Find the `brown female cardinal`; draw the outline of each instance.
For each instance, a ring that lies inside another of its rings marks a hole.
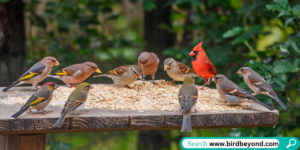
[[[198,44],[198,45],[194,47],[193,51],[191,51],[189,55],[192,56],[193,56],[192,61],[192,65],[194,70],[196,74],[205,80],[205,82],[202,88],[202,89],[206,86],[204,85],[210,84],[210,80],[216,75],[218,74],[216,67],[215,67],[211,61],[207,56],[204,50],[201,46],[202,46],[203,41]]]

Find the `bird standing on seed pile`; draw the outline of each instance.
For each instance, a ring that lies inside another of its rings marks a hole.
[[[115,85],[121,85],[123,86],[131,84],[135,82],[137,78],[140,78],[142,81],[142,70],[139,66],[135,65],[124,65],[126,66],[121,66],[112,70],[105,74],[101,75],[94,76],[94,78],[96,77],[103,76],[108,77],[112,79]]]
[[[145,74],[145,76],[147,75],[151,75],[153,80],[153,82],[154,84],[155,74],[157,71],[159,63],[160,62],[159,59],[155,53],[147,52],[142,52],[138,58],[138,66],[141,67],[141,68],[143,72],[143,77],[142,75],[143,79]]]
[[[196,105],[197,100],[198,96],[198,91],[196,87],[195,86],[195,81],[194,76],[190,75],[185,77],[184,80],[183,84],[179,91],[179,104],[180,104],[183,115],[183,121],[182,125],[181,132],[190,132],[192,131],[191,124],[191,113],[194,108]]]
[[[205,80],[205,82],[202,88],[202,89],[206,86],[204,85],[210,84],[210,80],[216,75],[218,74],[218,73],[216,68],[211,61],[207,56],[202,46],[203,40],[202,42],[198,44],[198,45],[194,47],[193,51],[191,51],[189,55],[192,56],[193,56],[192,61],[192,65],[194,70],[196,74]]]
[[[101,72],[96,64],[92,62],[84,62],[86,63],[76,64],[72,65],[62,69],[56,72],[52,75],[49,76],[52,77],[62,80],[68,87],[76,87],[76,83],[77,84],[83,81],[89,77],[93,72],[101,73]]]
[[[52,82],[47,82],[36,92],[30,97],[26,103],[21,109],[21,110],[16,113],[11,117],[16,118],[18,117],[27,110],[28,110],[28,108],[30,113],[32,109],[36,109],[36,110],[40,111],[40,110],[44,112],[43,114],[49,113],[53,111],[46,111],[44,110],[47,105],[49,104],[53,97],[53,93],[56,88],[59,86]]]
[[[37,89],[38,89],[37,84],[43,80],[50,74],[53,67],[53,66],[58,65],[59,65],[59,62],[53,57],[45,57],[44,59],[37,63],[33,66],[26,72],[17,80],[11,85],[3,89],[2,91],[5,92],[11,88],[18,85],[25,84],[32,84],[33,87]]]
[[[252,95],[263,94],[269,96],[275,100],[287,111],[289,111],[289,108],[278,98],[276,93],[275,93],[271,87],[260,75],[250,68],[248,67],[241,67],[237,73],[243,75],[244,79],[245,82],[254,93],[252,93]]]
[[[255,103],[259,104],[269,109],[269,110],[273,110],[276,109],[264,103],[259,101],[258,98],[257,98],[253,96],[245,90],[239,87],[234,83],[228,79],[228,78],[221,74],[217,74],[212,80],[213,81],[216,83],[218,92],[223,99],[228,103],[224,105],[239,105],[244,102]]]
[[[86,82],[81,82],[76,88],[70,95],[64,106],[64,107],[61,113],[61,116],[54,125],[53,127],[61,127],[61,126],[67,115],[71,113],[72,112],[79,112],[79,114],[83,114],[88,112],[89,111],[81,112],[81,111],[84,107],[87,99],[88,93],[92,85]]]
[[[164,69],[167,73],[167,74],[174,80],[170,82],[179,81],[184,81],[184,78],[191,75],[194,76],[196,75],[193,69],[190,68],[184,64],[176,61],[172,58],[167,58],[164,62]]]

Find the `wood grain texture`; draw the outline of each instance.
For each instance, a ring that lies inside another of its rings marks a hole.
[[[55,106],[48,106],[45,110],[52,110],[54,112],[44,115],[40,112],[24,113],[17,119],[11,118],[11,115],[18,111],[22,105],[12,105],[0,104],[0,134],[32,134],[41,133],[64,132],[84,132],[107,131],[145,130],[167,130],[180,129],[182,124],[182,114],[177,111],[170,112],[168,111],[147,111],[143,112],[120,110],[107,110],[95,108],[88,109],[88,113],[80,115],[70,114],[65,120],[61,128],[53,128],[53,124],[56,122],[60,115],[62,108]],[[213,112],[203,112],[191,113],[192,129],[207,128],[227,128],[250,127],[271,127],[279,123],[278,122],[279,112],[276,110],[270,111],[259,105],[250,105],[247,109],[231,111]],[[19,96],[30,95],[34,92],[31,87],[16,87],[9,91],[4,93],[0,90],[0,100],[7,96],[12,95]]]
[[[45,143],[46,135],[44,134],[32,134],[28,135],[0,135],[0,150],[44,150],[45,148]]]

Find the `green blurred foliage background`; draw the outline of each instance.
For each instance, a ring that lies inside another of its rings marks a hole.
[[[172,11],[169,17],[172,25],[160,24],[158,27],[175,35],[175,44],[160,52],[167,57],[172,57],[181,62],[191,66],[191,59],[188,55],[192,48],[200,42],[204,41],[203,46],[208,56],[217,68],[219,73],[223,74],[243,88],[251,91],[236,72],[242,66],[249,66],[263,76],[276,92],[282,101],[288,105],[291,111],[286,113],[275,101],[266,96],[259,95],[260,100],[275,107],[280,113],[279,124],[273,128],[249,128],[227,129],[204,129],[194,130],[190,133],[180,133],[180,131],[169,131],[165,138],[171,142],[171,147],[166,149],[176,150],[180,149],[179,142],[183,136],[232,136],[236,137],[243,136],[249,137],[264,136],[294,136],[300,138],[300,98],[299,94],[300,90],[299,72],[300,62],[300,2],[296,0],[204,0],[170,0],[164,5],[172,6]],[[59,68],[86,61],[92,61],[97,63],[102,73],[121,65],[130,64],[137,64],[137,58],[139,54],[148,43],[143,40],[144,34],[144,11],[152,11],[158,8],[154,0],[43,0],[39,1],[33,0],[22,0],[25,4],[25,17],[28,58],[28,67],[49,54],[55,57],[61,62]],[[67,150],[92,149],[137,149],[138,131],[120,132],[74,133],[56,133],[47,135],[47,150],[63,149]],[[100,79],[93,79],[92,83],[107,83]],[[197,84],[203,84],[203,79],[197,79]],[[214,82],[209,87],[215,88]],[[158,79],[164,76],[157,74]]]

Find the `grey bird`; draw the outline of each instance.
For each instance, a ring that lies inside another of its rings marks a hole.
[[[138,58],[138,66],[141,67],[143,74],[143,78],[147,75],[151,75],[153,80],[153,82],[154,84],[155,74],[157,72],[158,66],[160,61],[158,57],[155,53],[147,52],[142,52]]]
[[[3,89],[2,91],[5,92],[11,88],[22,84],[32,84],[34,88],[38,89],[37,84],[43,80],[50,74],[53,67],[53,66],[58,65],[59,65],[59,62],[53,57],[45,57],[44,59],[37,63],[33,66],[27,71],[18,79],[13,83],[9,86]]]
[[[243,75],[243,77],[245,82],[254,93],[252,93],[252,95],[263,94],[268,96],[272,98],[276,101],[287,111],[289,111],[289,108],[279,99],[277,95],[273,90],[269,84],[257,73],[255,71],[248,67],[243,67],[239,69],[237,73]]]
[[[256,103],[261,105],[269,109],[269,110],[273,110],[276,109],[264,103],[259,101],[258,98],[255,97],[245,90],[241,88],[231,81],[228,78],[221,74],[217,74],[212,80],[213,81],[216,83],[218,92],[223,99],[228,103],[224,105],[239,105],[244,102],[252,103]]]
[[[18,112],[11,116],[11,117],[16,118],[20,116],[23,113],[28,110],[29,110],[30,113],[32,109],[36,109],[36,110],[40,111],[40,110],[44,112],[43,114],[49,113],[53,111],[48,111],[44,110],[47,105],[49,104],[52,99],[54,90],[59,86],[52,82],[47,82],[37,91],[30,97],[26,103]]]
[[[174,80],[170,82],[179,81],[184,81],[184,78],[191,75],[193,76],[197,76],[194,71],[194,70],[182,63],[176,61],[172,58],[167,58],[164,62],[164,69],[167,73],[167,74]]]
[[[178,99],[180,104],[183,116],[183,121],[182,125],[181,132],[190,132],[192,131],[191,124],[191,113],[195,106],[196,106],[198,95],[198,91],[196,87],[195,86],[195,81],[194,76],[190,75],[191,76],[186,76],[184,79],[183,85],[181,87],[179,91]]]
[[[124,65],[126,66],[121,66],[112,70],[105,74],[94,76],[94,78],[96,77],[103,76],[108,77],[112,79],[115,85],[119,85],[124,86],[134,83],[139,77],[142,80],[141,74],[142,76],[142,70],[139,66],[135,65]]]

